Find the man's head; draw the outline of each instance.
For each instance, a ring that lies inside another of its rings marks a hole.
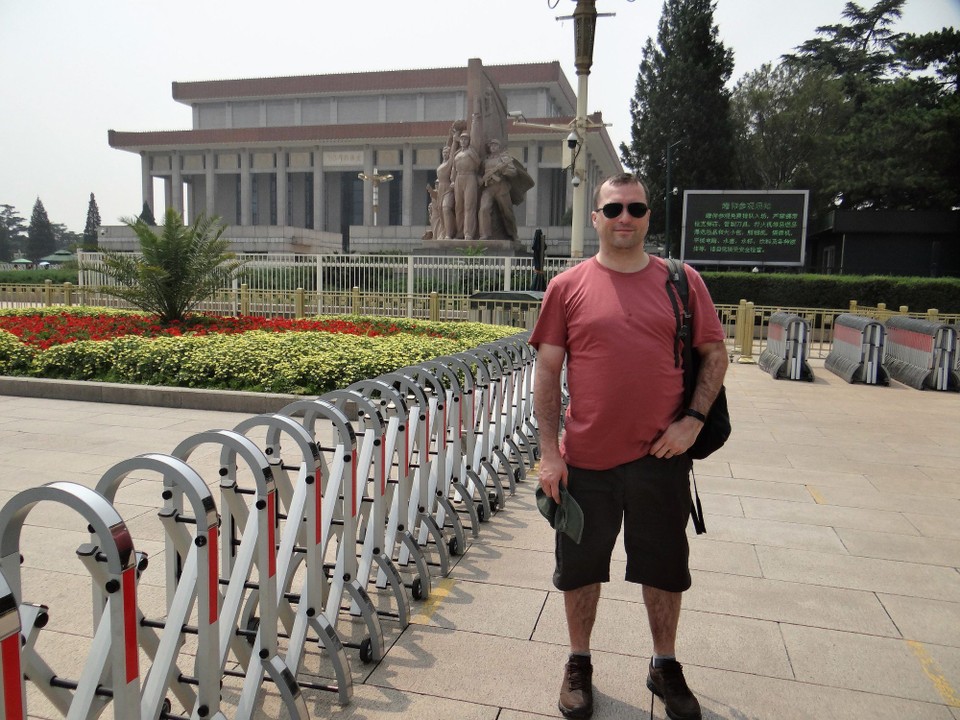
[[[449,158],[450,152],[450,147],[446,145],[442,147],[441,154],[443,159],[445,160]]]
[[[487,150],[490,155],[499,154],[501,145],[499,139],[493,138],[487,142]]]
[[[465,148],[469,147],[471,139],[470,134],[465,132],[460,134],[459,139],[461,147]]]
[[[639,247],[641,252],[649,226],[650,212],[648,206],[648,195],[646,187],[642,180],[633,174],[625,173],[605,179],[596,189],[594,196],[594,210],[591,215],[592,221],[598,235],[602,250],[628,250]]]

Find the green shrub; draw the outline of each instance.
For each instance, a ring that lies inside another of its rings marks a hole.
[[[24,344],[13,334],[4,330],[0,330],[0,375],[23,375],[29,372],[34,354],[33,350]]]

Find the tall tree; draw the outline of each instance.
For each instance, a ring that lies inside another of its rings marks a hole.
[[[0,223],[0,262],[11,262],[14,258],[12,245],[10,241],[9,232],[6,226]]]
[[[848,110],[841,82],[824,70],[807,70],[785,63],[775,66],[767,64],[743,77],[733,89],[732,113],[737,131],[737,169],[741,187],[755,189],[809,189],[811,193],[811,207],[817,207],[827,199],[824,178],[835,151],[833,140],[848,120]]]
[[[53,226],[41,201],[38,197],[33,208],[31,219],[28,230],[27,253],[28,257],[35,263],[45,256],[52,253],[56,248],[56,239]]]
[[[817,28],[820,37],[803,43],[794,54],[783,56],[786,63],[792,67],[823,72],[842,83],[848,121],[824,142],[830,146],[833,160],[824,167],[820,179],[826,196],[835,197],[837,207],[859,209],[948,209],[960,203],[960,103],[957,85],[960,72],[960,35],[953,28],[918,36],[893,32],[906,0],[879,0],[868,10],[850,1],[842,12],[845,23]]]
[[[8,204],[0,204],[0,225],[6,229],[7,235],[7,239],[13,252],[22,252],[26,246],[27,232],[27,227],[26,223],[13,206]]]
[[[142,210],[138,218],[140,220],[149,226],[156,226],[155,218],[149,204],[145,201],[144,201]]]
[[[716,0],[665,0],[658,28],[657,45],[649,38],[644,47],[634,95],[630,103],[632,123],[630,144],[621,144],[621,156],[625,165],[644,177],[648,184],[652,210],[651,229],[655,234],[666,229],[665,202],[668,148],[671,161],[671,186],[680,189],[722,189],[731,187],[734,181],[734,133],[730,112],[730,91],[725,87],[733,71],[733,52],[722,45],[713,18]],[[672,202],[670,243],[675,255],[679,245],[679,202]]]
[[[83,245],[85,249],[95,250],[98,245],[99,230],[101,223],[101,219],[95,197],[91,191],[88,206],[88,211],[83,236]]]

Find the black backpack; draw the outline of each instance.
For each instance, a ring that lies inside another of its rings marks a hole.
[[[673,306],[676,319],[675,364],[682,362],[684,382],[684,407],[689,406],[695,388],[700,365],[700,356],[692,349],[692,315],[689,309],[689,293],[686,273],[681,261],[672,258],[667,260],[668,269],[667,292]],[[724,385],[718,395],[708,413],[702,429],[693,445],[686,452],[693,459],[704,459],[724,445],[731,432],[731,425]],[[706,531],[694,478],[694,506],[691,511],[697,535]],[[680,306],[676,303],[679,296]]]

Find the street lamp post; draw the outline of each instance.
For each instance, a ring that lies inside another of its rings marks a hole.
[[[577,101],[574,131],[580,144],[584,143],[586,138],[588,85],[588,78],[592,64],[597,15],[596,0],[576,0],[577,5],[574,14],[575,66],[578,79]],[[582,152],[575,152],[573,166],[574,183],[571,240],[571,257],[578,258],[583,256],[585,213],[586,182]]]
[[[384,182],[387,182],[393,179],[393,175],[388,173],[380,175],[375,167],[371,176],[363,172],[358,173],[358,178],[366,182],[372,182],[372,188],[373,225],[376,227],[378,225],[379,185]]]
[[[667,146],[666,157],[666,176],[665,199],[665,237],[668,256],[673,257],[673,246],[670,233],[671,227],[671,202],[674,191],[672,184],[672,152],[682,142],[678,140]],[[679,247],[677,253],[679,256]]]

